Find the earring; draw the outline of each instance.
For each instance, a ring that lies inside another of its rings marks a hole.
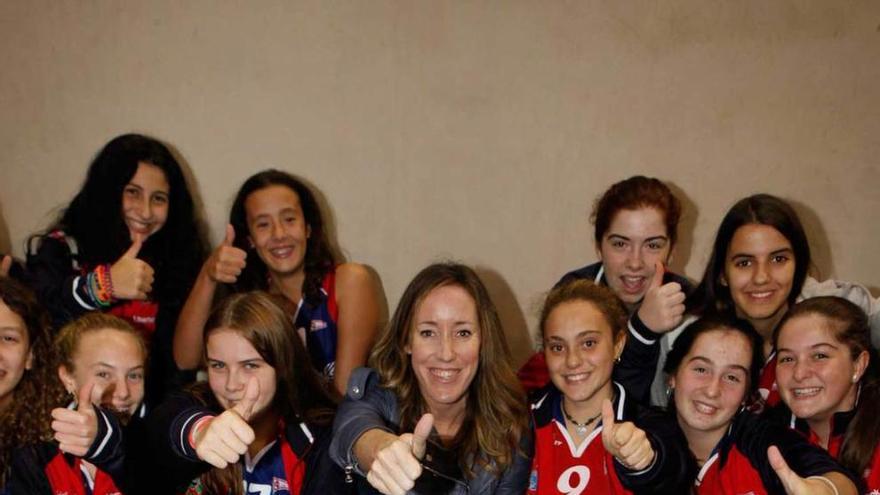
[[[617,355],[615,358],[614,362],[616,363],[620,363],[621,361],[621,355]]]
[[[858,375],[857,373],[852,376],[852,382],[854,383],[858,382]]]

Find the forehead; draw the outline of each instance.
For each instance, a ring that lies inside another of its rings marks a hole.
[[[25,326],[22,318],[15,312],[0,298],[0,328],[4,328],[15,329],[20,331],[24,331]]]
[[[759,256],[786,249],[792,250],[792,244],[784,235],[772,226],[761,224],[748,224],[740,227],[736,230],[731,240],[728,250],[729,255],[739,255],[743,254]]]
[[[154,189],[168,192],[169,188],[167,177],[162,169],[152,164],[145,162],[139,162],[138,167],[133,177],[129,182],[146,189]]]
[[[548,316],[545,325],[544,338],[559,338],[566,340],[574,338],[583,332],[598,332],[603,335],[611,335],[613,331],[604,315],[594,303],[583,300],[573,300],[564,302],[555,307]]]
[[[795,350],[809,348],[822,343],[833,344],[838,342],[833,326],[824,316],[813,313],[792,317],[780,329],[777,341],[777,347]]]
[[[663,213],[656,208],[647,206],[634,209],[621,209],[614,213],[608,228],[604,235],[606,237],[612,235],[618,235],[631,238],[642,238],[662,236],[667,236],[667,231]]]
[[[469,293],[462,287],[458,285],[444,285],[430,290],[418,304],[414,314],[416,324],[422,321],[435,320],[477,321],[476,303]]]
[[[257,190],[248,195],[245,201],[245,208],[246,212],[249,217],[258,216],[258,215],[288,209],[293,209],[301,212],[301,206],[299,197],[296,192],[286,186],[280,185],[272,185],[267,187]]]
[[[207,358],[227,362],[235,362],[262,358],[251,342],[244,337],[237,330],[229,328],[221,328],[211,332],[207,340],[206,348]]]
[[[137,337],[127,332],[109,328],[88,331],[81,336],[73,359],[79,366],[89,366],[98,362],[104,362],[120,368],[131,368],[143,365],[145,359],[144,350]]]
[[[747,370],[751,368],[752,350],[749,340],[742,334],[736,331],[728,329],[716,329],[704,333],[698,336],[684,360],[686,361],[698,356],[708,360],[718,367],[740,366]]]

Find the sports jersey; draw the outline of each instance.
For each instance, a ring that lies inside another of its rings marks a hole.
[[[849,411],[835,413],[831,419],[831,433],[828,443],[827,451],[834,459],[839,459],[846,431],[855,416],[857,409]],[[872,458],[865,470],[861,475],[864,483],[864,494],[869,495],[880,495],[880,439],[875,439],[876,444]],[[797,418],[794,414],[790,414],[790,427],[806,436],[811,444],[821,447],[821,440],[817,434],[811,430],[806,420]],[[788,408],[783,405],[779,408],[788,412]]]
[[[736,415],[726,433],[700,470],[694,483],[697,495],[737,495],[751,493],[756,495],[785,493],[783,486],[768,460],[767,450],[772,444],[777,447],[791,469],[801,477],[820,475],[830,472],[840,472],[847,476],[851,476],[822,449],[808,443],[802,436],[783,426],[747,411]]]
[[[518,371],[517,375],[526,392],[532,392],[546,385],[550,380],[543,352],[536,352],[529,359]],[[607,286],[604,276],[604,267],[602,263],[598,262],[567,273],[555,284],[553,288],[574,280],[590,280],[599,285]],[[692,290],[692,285],[687,279],[668,270],[663,277],[663,283],[675,282],[680,284],[684,293],[689,294]],[[630,326],[644,326],[637,313],[633,312],[630,319]]]
[[[322,282],[321,301],[317,304],[311,304],[303,298],[299,303],[294,319],[294,323],[299,334],[304,338],[313,365],[327,380],[332,380],[335,372],[335,364],[338,333],[337,329],[338,311],[335,288],[335,267],[334,270],[326,274]]]
[[[528,489],[529,494],[555,494],[578,495],[584,494],[687,493],[695,467],[685,447],[686,443],[674,421],[662,414],[645,409],[626,399],[626,390],[615,383],[616,397],[614,408],[616,421],[632,421],[646,432],[655,452],[654,462],[647,468],[637,472],[625,468],[606,451],[601,437],[604,426],[600,423],[580,444],[568,433],[562,411],[563,394],[551,384],[541,391],[540,397],[532,406],[535,422],[535,449]]]
[[[295,454],[287,441],[282,435],[265,447],[252,459],[246,456],[243,471],[245,494],[278,495],[298,494],[301,488],[306,466]]]

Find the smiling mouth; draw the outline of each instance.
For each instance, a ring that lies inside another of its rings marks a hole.
[[[643,288],[647,277],[641,276],[627,276],[625,275],[620,277],[623,287],[626,292],[632,293],[636,293],[640,292]]]
[[[748,297],[751,299],[759,302],[768,301],[771,299],[775,292],[776,291],[757,291],[755,292],[747,292]]]
[[[152,226],[152,222],[145,222],[134,219],[128,218],[129,227],[137,232],[142,233],[147,233],[151,231]]]
[[[806,387],[802,388],[798,388],[792,389],[792,393],[795,398],[807,398],[814,397],[820,393],[822,389],[821,387]]]
[[[717,407],[698,401],[694,401],[693,404],[695,410],[699,413],[706,415],[714,415],[718,411]]]
[[[452,369],[430,368],[429,371],[432,377],[438,381],[445,383],[449,383],[455,380],[459,376],[460,370],[458,369]]]
[[[273,257],[282,259],[289,257],[293,252],[295,248],[288,246],[283,247],[273,248],[268,249],[270,253]]]
[[[591,373],[588,372],[579,373],[566,375],[562,375],[567,383],[580,383],[588,379]]]

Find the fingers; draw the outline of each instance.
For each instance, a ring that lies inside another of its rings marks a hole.
[[[96,403],[100,404],[104,390],[104,386],[99,386],[96,381],[87,381],[81,388],[77,396],[77,411],[81,413],[90,412],[94,412],[93,404]]]
[[[413,434],[404,434],[377,453],[376,458],[369,469],[391,493],[404,493],[412,488],[416,479],[422,474],[422,467],[417,459],[413,455],[412,450]]]
[[[84,456],[95,440],[97,432],[97,419],[93,409],[91,395],[96,387],[92,384],[87,384],[80,392],[79,398],[80,404],[77,410],[71,410],[64,408],[56,408],[51,413],[53,420],[51,424],[54,433],[54,437],[62,451],[79,456]]]
[[[767,451],[768,457],[770,464],[782,483],[788,495],[793,495],[807,492],[803,491],[804,486],[804,480],[791,470],[778,448],[775,446],[770,446]]]
[[[5,255],[2,257],[2,261],[0,261],[0,276],[8,276],[11,269],[13,258],[9,255]]]
[[[140,250],[141,250],[144,239],[143,235],[139,233],[135,233],[132,242],[132,244],[129,248],[123,255],[124,258],[137,258]]]
[[[246,387],[243,398],[234,405],[231,410],[238,414],[244,421],[248,421],[252,415],[254,407],[260,395],[260,388],[258,379],[256,377],[252,376],[249,380]]]
[[[211,420],[209,424],[204,427],[204,432],[199,434],[195,442],[196,455],[201,459],[216,467],[223,468],[227,465],[237,462],[241,455],[244,455],[255,437],[253,430],[239,415],[230,410]]]
[[[425,455],[427,440],[429,437],[433,428],[434,417],[430,414],[424,414],[416,425],[412,435],[412,454],[418,459],[422,459]]]
[[[665,273],[665,269],[664,265],[661,261],[657,260],[655,263],[655,269],[653,277],[648,289],[660,287],[663,283],[663,278]]]
[[[376,489],[380,492],[387,495],[404,495],[406,491],[390,479],[386,479],[385,473],[377,465],[376,469],[371,469],[367,474],[367,481]]]
[[[233,246],[235,238],[235,229],[231,224],[227,224],[225,236],[223,241],[221,245],[228,246]]]

